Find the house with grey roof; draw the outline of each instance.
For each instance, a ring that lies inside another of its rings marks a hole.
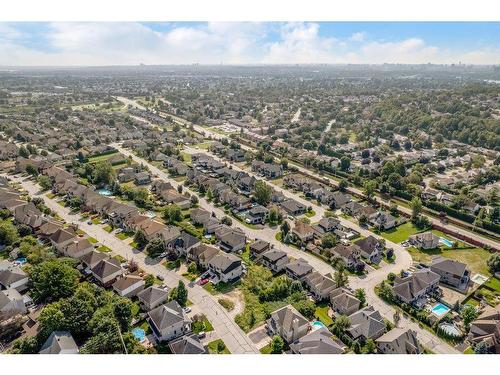
[[[234,255],[230,253],[219,252],[213,257],[208,261],[208,266],[209,270],[213,272],[218,278],[213,282],[217,283],[221,281],[227,283],[232,283],[240,279],[243,271],[242,267],[242,263],[241,259]]]
[[[466,264],[462,263],[458,261],[443,257],[434,257],[431,262],[430,267],[431,271],[434,272],[440,276],[440,282],[447,284],[458,289],[463,290],[467,289],[469,283],[470,277],[470,272]]]
[[[29,279],[27,274],[21,268],[17,267],[12,267],[12,268],[0,271],[0,289],[15,289],[20,292],[21,292],[27,289]]]
[[[379,352],[383,354],[421,354],[422,350],[417,338],[417,333],[413,330],[409,328],[398,328],[396,327],[375,340]]]
[[[303,281],[308,274],[313,271],[313,267],[309,265],[307,261],[301,258],[293,261],[289,263],[285,266],[285,269],[287,276],[295,280]]]
[[[290,345],[290,350],[295,354],[344,354],[346,347],[343,343],[333,339],[332,333],[325,327],[318,328],[320,329],[313,330]]]
[[[332,278],[321,274],[317,271],[313,271],[306,275],[304,279],[304,282],[313,296],[316,301],[322,301],[328,299],[330,294],[336,287],[335,283]]]
[[[330,302],[332,310],[337,314],[347,316],[352,314],[359,310],[361,306],[361,301],[353,295],[354,294],[347,289],[342,287],[334,289],[330,293]]]
[[[117,278],[123,274],[123,270],[120,263],[117,259],[111,258],[103,259],[94,266],[91,270],[93,276],[101,285],[106,286],[110,286]]]
[[[186,256],[189,250],[195,247],[201,243],[200,239],[188,233],[183,231],[174,241],[173,244],[173,249],[181,256]]]
[[[385,247],[383,242],[371,235],[367,237],[360,240],[356,241],[356,245],[360,248],[360,253],[362,257],[368,260],[373,263],[378,264],[381,260],[383,256],[383,252]]]
[[[171,341],[191,332],[191,320],[177,301],[173,300],[165,304],[159,306],[148,312],[148,316],[147,320],[153,332],[154,337],[160,342],[165,341]]]
[[[219,239],[219,247],[226,252],[239,252],[244,250],[246,243],[246,235],[242,232],[232,230],[222,235]]]
[[[291,305],[288,305],[273,312],[267,322],[267,327],[271,334],[280,335],[283,339],[283,340],[290,344],[295,342],[308,333],[310,326],[308,320]]]
[[[141,291],[136,295],[140,303],[142,308],[147,311],[151,310],[162,304],[162,303],[167,301],[169,293],[169,290],[166,288],[160,288],[153,285]]]
[[[272,247],[270,243],[262,240],[256,240],[256,241],[250,244],[249,247],[250,253],[250,257],[253,259],[257,259],[261,257],[264,253],[271,249],[271,247]]]
[[[203,243],[199,243],[198,245],[190,249],[187,253],[187,259],[191,260],[195,262],[199,265],[204,268],[208,268],[208,263],[213,257],[219,253],[219,249],[216,248]]]
[[[0,321],[6,320],[16,315],[21,314],[27,314],[27,309],[24,302],[23,297],[16,289],[8,289],[0,291]]]
[[[350,323],[348,330],[349,335],[354,339],[359,339],[363,340],[370,339],[376,339],[384,334],[386,327],[385,323],[379,311],[375,310],[372,306],[367,306],[362,309],[348,316]]]
[[[273,249],[267,251],[261,255],[260,260],[261,264],[271,270],[272,272],[277,273],[281,271],[288,263],[289,259],[286,253],[281,250]]]
[[[413,305],[417,307],[422,307],[427,301],[429,296],[435,294],[438,290],[438,286],[441,276],[429,269],[423,269],[404,277],[396,277],[392,288],[396,298],[405,303]]]
[[[137,294],[144,289],[145,282],[143,278],[136,275],[130,274],[121,277],[116,280],[112,285],[113,289],[119,295],[123,297],[133,297],[137,295]]]
[[[438,248],[439,244],[440,237],[436,235],[430,231],[427,232],[419,233],[412,235],[407,239],[409,243],[417,248],[426,250]]]
[[[207,352],[205,348],[201,342],[196,334],[188,334],[174,340],[169,343],[169,348],[173,354],[206,354]]]
[[[79,350],[70,332],[64,331],[54,331],[45,342],[41,348],[38,354],[78,354]]]
[[[388,213],[383,211],[379,211],[375,213],[374,213],[368,217],[368,220],[371,225],[380,230],[387,230],[392,228],[396,226],[397,224],[397,219]]]

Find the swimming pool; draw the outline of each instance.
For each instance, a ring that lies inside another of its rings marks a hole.
[[[146,335],[144,330],[140,328],[134,328],[132,331],[132,333],[134,336],[138,341],[143,342],[145,339]]]
[[[103,196],[110,196],[114,194],[108,189],[102,188],[104,189],[101,189],[97,190],[98,194],[102,195]]]
[[[21,258],[17,258],[14,263],[22,266],[23,265],[27,263],[27,259],[24,257],[19,257]]]
[[[441,303],[437,303],[432,309],[431,312],[438,316],[442,316],[449,312],[450,310],[447,306]]]
[[[439,242],[443,244],[448,247],[452,247],[453,246],[453,242],[443,237],[439,237]]]
[[[326,329],[326,326],[320,321],[317,320],[311,323],[311,327],[314,331],[315,330],[325,327]]]

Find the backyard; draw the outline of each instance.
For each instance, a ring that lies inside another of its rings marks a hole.
[[[390,241],[395,243],[399,243],[408,239],[412,235],[420,232],[425,231],[417,228],[413,223],[409,222],[398,226],[390,230],[386,231],[380,233],[380,236]]]

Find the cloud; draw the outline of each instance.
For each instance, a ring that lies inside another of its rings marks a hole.
[[[135,65],[140,63],[151,64],[188,64],[197,62],[207,64],[250,64],[263,63],[282,64],[311,63],[429,63],[454,63],[459,62],[479,64],[497,63],[500,59],[500,49],[498,45],[460,51],[437,47],[420,38],[385,40],[375,40],[361,31],[344,38],[323,34],[319,23],[230,23],[210,23],[178,23],[161,30],[155,29],[151,25],[139,23],[53,23],[22,29],[15,24],[0,23],[0,65]]]

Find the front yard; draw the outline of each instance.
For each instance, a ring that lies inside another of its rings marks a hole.
[[[208,343],[207,347],[210,354],[232,354],[221,339],[218,339]]]
[[[412,235],[421,232],[426,231],[417,228],[413,223],[409,222],[398,226],[387,231],[380,232],[380,236],[390,241],[395,243],[399,243],[408,239]]]

